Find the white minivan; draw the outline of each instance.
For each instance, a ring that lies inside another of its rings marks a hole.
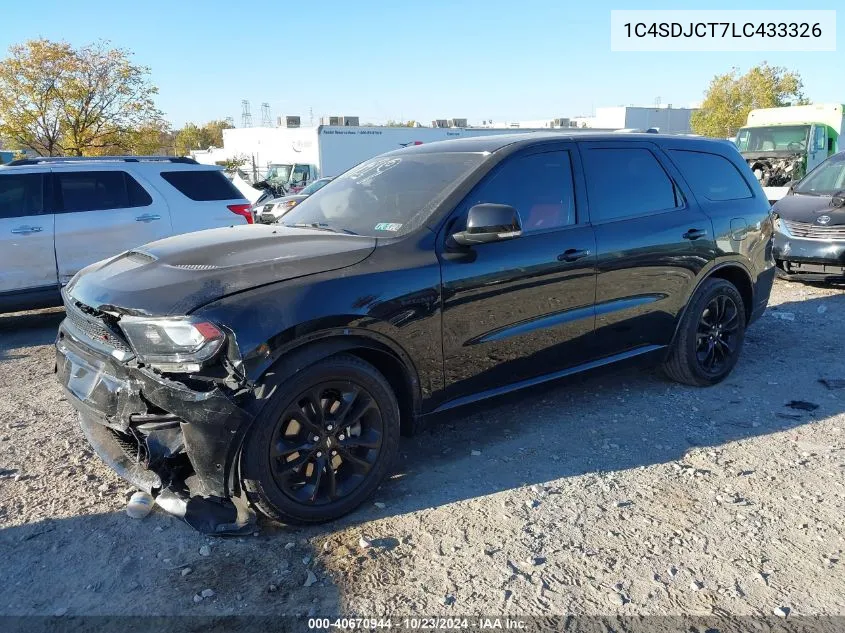
[[[0,168],[0,312],[61,305],[60,289],[83,267],[140,245],[169,236],[205,229],[253,222],[250,204],[217,167],[197,164],[193,159],[176,157],[120,157],[21,159]]]

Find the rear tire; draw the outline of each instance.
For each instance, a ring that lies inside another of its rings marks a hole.
[[[728,376],[738,360],[744,339],[746,320],[744,303],[741,295],[734,285],[724,279],[710,278],[703,282],[692,298],[681,321],[669,355],[663,366],[664,373],[674,381],[693,386],[708,386],[716,384]]]
[[[371,496],[390,469],[398,452],[400,417],[397,400],[385,378],[369,363],[349,354],[340,354],[320,361],[299,372],[276,389],[246,437],[240,460],[241,479],[249,501],[256,509],[269,518],[285,523],[315,523],[333,520],[349,513]]]

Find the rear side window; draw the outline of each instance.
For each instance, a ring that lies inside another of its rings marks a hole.
[[[592,221],[599,222],[669,210],[683,206],[683,197],[652,152],[644,148],[595,148],[584,151],[584,166]]]
[[[239,199],[244,198],[237,189],[225,176],[222,171],[210,170],[187,170],[183,171],[161,171],[162,178],[188,198],[195,201],[210,201]]]
[[[152,203],[152,199],[139,183],[127,173],[122,171],[92,171],[90,172],[67,172],[55,174],[59,207],[65,212],[76,212],[119,209],[147,206]]]
[[[704,152],[681,150],[669,150],[670,156],[680,169],[684,177],[695,193],[699,194],[712,201],[721,201],[743,199],[752,197],[752,191],[736,167],[726,158],[718,155]]]
[[[43,212],[43,178],[41,174],[17,174],[8,172],[0,175],[0,219],[37,215]]]

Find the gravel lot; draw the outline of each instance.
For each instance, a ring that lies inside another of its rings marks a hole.
[[[402,442],[402,461],[371,503],[336,524],[297,529],[264,523],[254,537],[207,538],[158,510],[144,520],[132,520],[122,511],[131,490],[91,453],[54,378],[52,342],[62,311],[0,316],[0,615],[59,614],[309,614],[313,615],[622,614],[774,615],[845,614],[845,572],[843,528],[845,449],[845,296],[840,289],[777,282],[768,313],[749,330],[742,359],[728,382],[706,390],[670,384],[653,370],[623,369],[558,383],[443,416],[424,435]],[[819,405],[813,412],[785,406],[792,399]]]

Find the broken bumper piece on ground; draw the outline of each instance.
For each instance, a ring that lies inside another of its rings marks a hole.
[[[58,334],[56,372],[70,402],[78,412],[83,432],[97,454],[123,479],[156,497],[157,504],[169,513],[182,519],[199,531],[208,534],[237,534],[252,531],[256,520],[254,512],[241,502],[229,476],[233,472],[237,446],[252,417],[237,405],[216,385],[200,385],[204,390],[197,390],[142,368],[130,367],[75,341],[70,331],[63,324]]]

